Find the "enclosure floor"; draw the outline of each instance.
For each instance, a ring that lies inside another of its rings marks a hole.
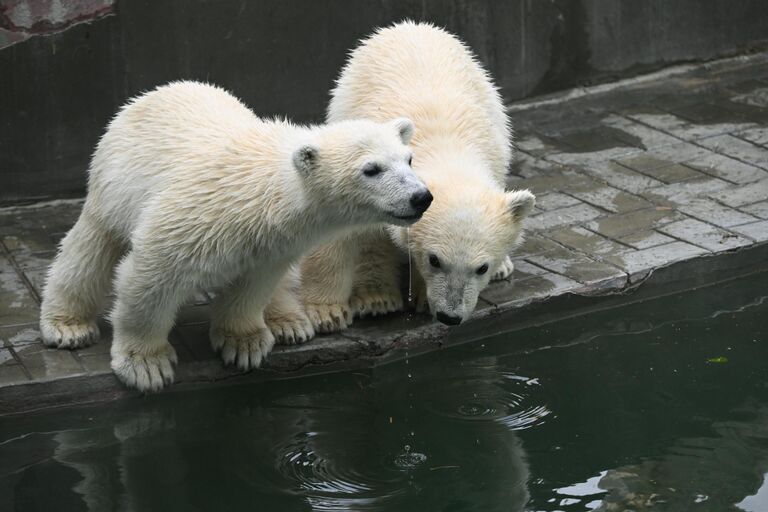
[[[513,254],[516,270],[508,281],[493,284],[483,292],[473,321],[451,330],[415,313],[361,320],[340,335],[320,336],[305,345],[276,348],[263,370],[252,372],[248,378],[274,378],[310,368],[321,371],[373,365],[397,353],[437,347],[450,340],[467,340],[485,329],[505,330],[503,315],[534,304],[543,309],[565,294],[596,296],[630,292],[657,270],[681,262],[693,262],[763,249],[768,239],[768,55],[755,55],[691,68],[684,73],[634,81],[603,92],[563,95],[511,105],[518,152],[508,180],[509,188],[530,188],[537,196],[536,210],[526,223],[527,239]],[[76,220],[83,201],[60,201],[0,209],[0,414],[49,405],[134,395],[119,384],[109,369],[109,327],[104,323],[104,340],[90,348],[74,351],[48,349],[41,344],[37,325],[40,291],[58,241]],[[180,359],[175,387],[241,377],[236,370],[225,368],[207,343],[208,296],[201,295],[182,311],[171,337]]]

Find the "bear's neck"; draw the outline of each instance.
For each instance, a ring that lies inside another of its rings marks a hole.
[[[356,216],[340,207],[338,203],[331,203],[319,194],[307,189],[299,176],[291,170],[287,172],[270,175],[268,186],[254,192],[245,204],[239,205],[239,210],[250,212],[241,218],[238,228],[245,232],[253,245],[252,250],[259,252],[268,251],[275,257],[296,259],[312,247],[354,228],[350,221]],[[266,207],[264,205],[264,196],[270,198]]]
[[[268,252],[276,257],[292,257],[323,240],[329,239],[349,226],[352,216],[339,205],[312,188],[293,166],[291,159],[292,151],[305,139],[308,129],[285,124],[272,124],[247,130],[233,141],[232,148],[225,158],[230,172],[216,183],[217,194],[222,217],[233,222],[221,223],[213,229],[227,232],[245,243],[247,251]],[[280,149],[281,156],[276,162],[274,157],[275,151],[268,143]]]

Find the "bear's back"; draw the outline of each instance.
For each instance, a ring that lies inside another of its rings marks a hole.
[[[216,86],[195,82],[173,82],[133,99],[122,108],[111,122],[97,150],[107,145],[109,150],[140,159],[144,156],[151,159],[156,164],[165,157],[176,161],[180,158],[200,158],[205,152],[217,150],[246,128],[259,121],[254,114],[235,97]]]
[[[367,118],[382,121],[398,116],[410,117],[416,124],[417,130],[412,144],[417,147],[425,137],[446,131],[482,151],[497,181],[503,182],[511,156],[511,129],[502,101],[489,76],[464,44],[448,32],[428,24],[404,22],[378,31],[353,51],[334,89],[328,111],[328,121],[335,121],[353,118]]]
[[[88,203],[108,222],[115,223],[114,230],[122,234],[130,232],[147,203],[158,193],[215,177],[217,173],[226,171],[223,166],[233,141],[246,130],[266,128],[265,124],[236,98],[222,89],[211,85],[194,82],[173,82],[133,99],[122,108],[110,123],[94,154],[89,171]]]

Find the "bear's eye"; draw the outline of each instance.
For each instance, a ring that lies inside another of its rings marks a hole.
[[[440,268],[440,261],[436,255],[432,254],[429,257],[429,261],[431,266],[435,268]]]
[[[412,166],[412,158],[413,160],[412,154],[410,157],[409,155],[408,164],[410,166]]]
[[[483,265],[479,267],[476,271],[476,272],[478,275],[482,275],[486,273],[489,267],[488,264],[483,264]]]
[[[363,174],[370,177],[375,176],[381,173],[383,170],[379,165],[375,164],[367,164],[363,169]]]

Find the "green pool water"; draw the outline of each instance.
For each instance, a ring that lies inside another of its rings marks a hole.
[[[325,510],[376,511],[768,511],[768,276],[757,277],[515,332],[366,371],[161,395],[98,406],[0,418],[0,511],[118,510],[123,511],[292,511]]]

